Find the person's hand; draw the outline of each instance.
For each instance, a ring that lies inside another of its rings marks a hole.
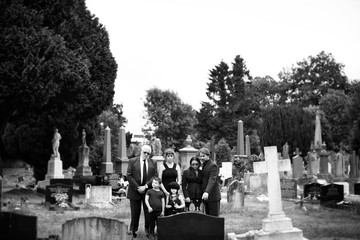
[[[186,197],[185,200],[185,202],[190,202],[191,201],[189,197]]]
[[[167,205],[164,207],[168,208],[171,208],[171,205]]]
[[[202,196],[202,199],[206,201],[207,199],[208,201],[209,193],[205,192],[204,192]]]
[[[145,186],[142,186],[138,187],[138,192],[140,193],[144,193],[146,189],[146,187]]]
[[[161,212],[160,216],[164,216],[164,212]]]
[[[167,191],[165,191],[165,195],[168,196],[170,196],[170,193]]]
[[[153,210],[150,206],[148,209],[149,214],[151,212],[153,212]]]

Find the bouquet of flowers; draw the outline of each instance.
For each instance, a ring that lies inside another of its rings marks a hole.
[[[56,201],[58,206],[62,208],[66,208],[70,206],[67,203],[68,197],[67,193],[57,193],[55,196]]]

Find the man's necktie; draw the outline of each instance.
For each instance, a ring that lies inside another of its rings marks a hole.
[[[146,161],[145,163],[146,159],[144,159],[143,162],[143,173],[142,184],[145,184],[146,182],[147,176]]]

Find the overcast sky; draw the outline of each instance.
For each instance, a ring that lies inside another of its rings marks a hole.
[[[315,56],[322,51],[333,54],[336,61],[345,65],[345,73],[349,79],[360,79],[360,0],[354,0],[157,0],[86,0],[87,7],[107,29],[110,39],[110,47],[118,65],[114,102],[123,104],[124,116],[129,120],[125,130],[139,135],[144,122],[143,117],[145,109],[143,105],[145,98],[146,90],[155,87],[165,90],[169,89],[177,93],[184,102],[192,105],[194,109],[199,110],[201,101],[207,101],[206,90],[210,70],[224,60],[230,67],[236,55],[240,55],[245,61],[252,77],[269,75],[278,81],[278,73],[309,56]]]

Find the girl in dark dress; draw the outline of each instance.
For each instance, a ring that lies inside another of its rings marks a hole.
[[[177,182],[179,185],[181,182],[181,172],[180,168],[178,164],[174,163],[174,151],[171,149],[166,149],[165,152],[164,156],[165,160],[163,164],[163,165],[160,166],[159,175],[159,179],[160,177],[162,181],[161,188],[166,195],[168,197],[170,193],[170,189],[169,184],[172,182]]]
[[[172,215],[180,212],[184,212],[185,204],[183,197],[179,193],[180,185],[176,182],[172,182],[168,185],[170,189],[170,195],[167,197],[165,209],[165,216]]]
[[[200,160],[196,157],[192,157],[190,160],[190,167],[186,170],[184,172],[182,178],[182,190],[185,198],[186,210],[189,210],[189,205],[190,207],[191,201],[194,205],[196,211],[200,211],[200,208],[203,191],[202,190],[202,171],[199,169],[200,165]]]

